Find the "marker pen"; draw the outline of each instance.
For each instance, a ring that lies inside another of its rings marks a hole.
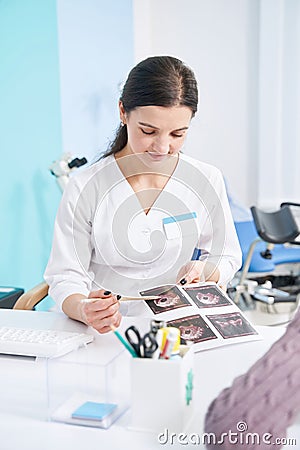
[[[169,359],[173,352],[174,348],[178,341],[179,335],[179,329],[178,329],[174,327],[170,327],[169,333],[168,333],[164,347],[161,353],[160,358],[165,359]]]
[[[137,353],[135,351],[131,346],[130,344],[126,342],[126,341],[117,330],[116,326],[110,325],[110,328],[119,340],[130,353],[133,357],[138,357]]]

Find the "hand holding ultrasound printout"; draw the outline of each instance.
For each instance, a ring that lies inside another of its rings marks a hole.
[[[181,344],[195,343],[195,351],[198,351],[227,344],[260,339],[260,337],[258,333],[245,317],[241,311],[224,292],[215,283],[209,282],[188,285],[184,287],[176,285],[168,285],[155,287],[155,288],[140,292],[141,296],[152,295],[156,295],[160,298],[156,300],[146,301],[146,303],[154,315],[158,318],[166,321],[168,326],[173,326],[180,329]]]

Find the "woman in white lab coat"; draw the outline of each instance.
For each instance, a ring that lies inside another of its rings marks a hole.
[[[146,307],[143,302],[123,302],[120,308],[120,296],[138,296],[140,291],[159,285],[179,282],[183,284],[201,281],[213,281],[224,287],[241,265],[241,254],[229,207],[222,175],[218,169],[189,157],[181,152],[191,121],[197,110],[198,99],[197,84],[192,70],[176,58],[165,56],[147,58],[132,69],[124,86],[119,105],[121,123],[114,141],[101,159],[72,178],[65,189],[56,220],[52,250],[44,277],[50,288],[50,295],[67,315],[92,326],[101,333],[109,331],[111,325],[118,327],[122,314],[139,315]],[[87,298],[98,298],[96,302],[83,302]]]

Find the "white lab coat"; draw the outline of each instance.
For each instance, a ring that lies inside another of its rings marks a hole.
[[[201,249],[201,259],[211,261],[219,268],[220,274],[219,284],[224,285],[231,280],[241,264],[241,253],[228,202],[223,178],[219,170],[211,165],[205,164],[181,153],[177,166],[172,176],[147,215],[142,208],[136,195],[120,170],[113,155],[103,159],[79,173],[70,180],[63,194],[56,218],[52,250],[44,277],[50,288],[50,294],[60,308],[65,298],[74,293],[80,293],[87,296],[91,290],[105,289],[121,295],[138,295],[141,290],[164,284],[175,283],[177,274],[180,268],[191,259],[195,248]],[[139,314],[145,307],[142,302],[123,302],[123,314]]]

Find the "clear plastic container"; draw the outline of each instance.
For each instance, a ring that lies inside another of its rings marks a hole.
[[[48,419],[69,424],[103,428],[107,428],[114,422],[128,409],[130,400],[130,355],[123,350],[117,354],[111,355],[108,349],[100,349],[89,345],[62,357],[49,359],[47,361]]]

